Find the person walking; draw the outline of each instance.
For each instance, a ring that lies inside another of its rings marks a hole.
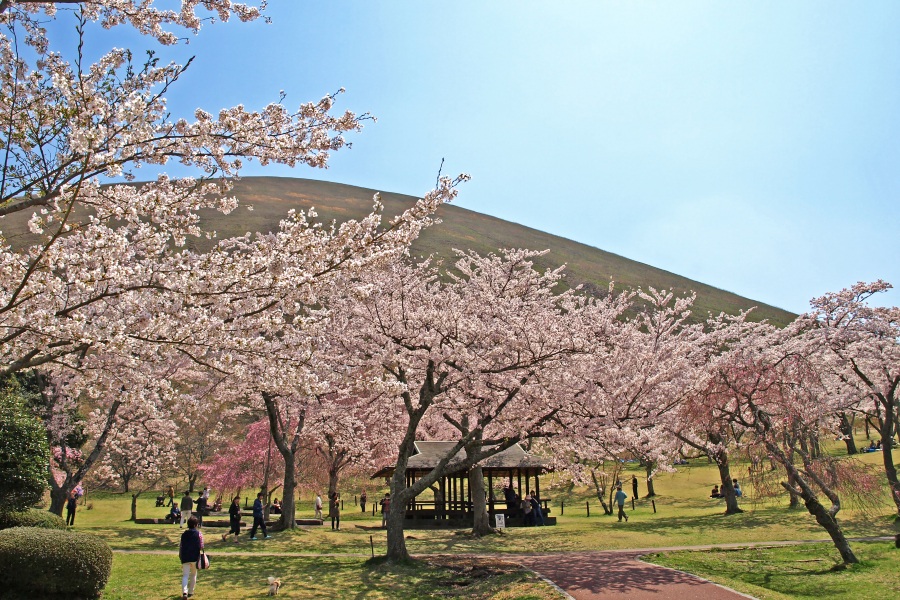
[[[67,500],[66,511],[67,512],[66,521],[67,526],[72,527],[74,526],[75,514],[77,507],[77,498],[75,490],[72,490],[69,495]]]
[[[196,584],[198,570],[197,569],[197,564],[203,549],[203,538],[202,534],[198,528],[198,522],[196,516],[192,516],[187,520],[188,528],[181,536],[179,548],[179,558],[182,565],[182,599],[186,599],[193,596]]]
[[[333,492],[330,497],[329,510],[329,516],[331,519],[331,524],[332,530],[340,530],[340,510],[339,497],[337,492]]]
[[[255,541],[257,529],[261,528],[265,540],[271,537],[267,534],[267,529],[264,517],[263,498],[264,494],[259,492],[253,506],[253,523],[249,540]]]
[[[234,497],[230,506],[229,507],[229,515],[230,529],[228,533],[222,535],[222,541],[227,541],[228,535],[234,534],[234,542],[238,542],[238,538],[240,531],[241,518],[240,499],[239,497]]]
[[[179,528],[183,528],[184,524],[191,518],[193,509],[194,502],[188,491],[185,491],[183,497],[180,502],[181,518]]]
[[[204,513],[206,512],[207,504],[207,499],[201,494],[196,501],[195,506],[194,516],[196,516],[198,520],[198,527],[202,528]]]
[[[175,493],[174,486],[170,485],[169,484],[167,491],[167,495],[169,499],[168,507],[173,507],[175,503],[174,502]]]
[[[624,506],[627,496],[622,490],[622,486],[618,484],[616,493],[614,497],[615,502],[618,506],[618,521],[621,522],[623,517],[627,523],[628,517],[624,511]]]
[[[639,497],[638,490],[638,481],[636,475],[632,475],[632,482],[633,498],[636,499]]]
[[[321,520],[323,519],[322,509],[323,507],[323,502],[320,493],[317,493],[315,500],[315,518]]]
[[[382,528],[386,528],[387,518],[390,510],[390,506],[391,502],[390,492],[387,492],[384,497],[380,502],[381,506],[382,524],[381,523]]]
[[[367,494],[365,489],[364,489],[360,497],[361,512],[364,514],[366,512]]]

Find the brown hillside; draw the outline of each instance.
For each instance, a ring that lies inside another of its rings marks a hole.
[[[442,223],[425,231],[412,247],[415,257],[433,254],[450,258],[452,249],[471,249],[483,254],[503,248],[551,249],[538,262],[539,267],[554,267],[567,264],[567,283],[572,286],[581,284],[594,293],[605,293],[611,279],[620,288],[655,287],[659,289],[672,289],[680,294],[696,291],[695,318],[705,319],[708,314],[735,313],[755,306],[754,319],[768,319],[774,325],[784,326],[794,318],[794,314],[587,245],[452,205],[441,207],[438,213]],[[273,230],[291,208],[300,209],[315,207],[322,222],[362,217],[370,211],[375,190],[334,183],[302,179],[271,177],[247,177],[236,183],[234,192],[243,205],[227,217],[212,211],[203,214],[205,228],[217,230],[219,238],[252,232]],[[17,245],[21,243],[31,211],[6,217],[1,227],[8,240]],[[412,196],[380,192],[387,216],[393,216],[416,201]],[[197,240],[192,243],[200,249],[209,242]]]

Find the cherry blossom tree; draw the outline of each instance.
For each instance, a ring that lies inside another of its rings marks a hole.
[[[269,482],[283,480],[284,472],[282,457],[274,447],[267,418],[250,424],[245,429],[243,434],[237,439],[231,440],[211,459],[198,467],[204,481],[212,488],[228,494],[232,497],[241,495],[242,489],[262,490],[267,496],[275,490],[268,486]]]
[[[64,477],[53,490],[53,506],[61,511],[62,494],[88,471],[101,455],[127,395],[137,398],[150,373],[186,360],[218,377],[227,377],[245,399],[265,391],[297,397],[310,392],[303,371],[308,363],[310,310],[337,271],[359,269],[403,251],[442,202],[452,199],[457,181],[439,177],[437,189],[385,225],[377,198],[370,216],[338,225],[317,223],[315,211],[288,214],[276,232],[219,241],[211,251],[201,254],[185,248],[188,237],[215,235],[201,228],[197,211],[206,207],[229,213],[239,202],[229,195],[230,178],[237,177],[245,163],[326,166],[331,153],[345,146],[344,134],[359,130],[367,115],[332,114],[337,93],[289,110],[281,99],[257,111],[238,106],[214,114],[199,109],[191,120],[169,116],[165,97],[190,65],[164,64],[153,54],[143,63],[134,63],[132,49],[112,49],[90,66],[80,51],[96,20],[106,27],[128,24],[164,45],[178,42],[169,25],[197,32],[204,19],[196,13],[201,6],[223,21],[234,15],[245,21],[259,17],[259,10],[225,0],[183,0],[181,12],[156,9],[153,1],[101,0],[77,3],[0,1],[0,20],[6,31],[0,39],[0,112],[6,121],[1,136],[4,165],[0,187],[0,218],[27,217],[32,238],[13,244],[0,233],[0,375],[41,367],[66,384],[65,403],[85,397],[102,406],[104,420],[87,457],[61,447],[56,454]],[[77,16],[78,44],[61,54],[41,24],[71,5]],[[174,180],[161,171],[172,160],[195,174]],[[135,183],[142,168],[150,172],[145,183]],[[260,390],[261,381],[272,381],[273,388]]]
[[[561,384],[568,357],[582,350],[586,343],[579,334],[577,316],[585,305],[598,306],[594,317],[610,321],[617,315],[612,301],[591,302],[570,292],[554,292],[562,271],[535,272],[530,259],[540,253],[509,249],[498,255],[481,256],[461,252],[452,268],[442,268],[427,261],[418,265],[396,263],[359,281],[352,293],[335,305],[333,326],[344,335],[336,336],[350,367],[370,374],[366,380],[371,389],[393,399],[402,420],[396,424],[401,436],[391,488],[392,500],[388,521],[388,558],[394,561],[408,558],[402,529],[407,503],[453,469],[466,469],[524,439],[545,435],[557,426],[558,400],[566,396],[564,388],[551,388],[550,384]],[[407,462],[426,426],[456,443],[433,470],[407,487],[405,476]],[[474,493],[476,521],[486,513]],[[476,467],[473,482],[479,480]]]
[[[757,444],[787,472],[788,480],[780,483],[785,489],[802,500],[808,511],[831,537],[845,564],[858,562],[836,518],[842,506],[840,495],[873,489],[863,469],[853,468],[857,464],[851,457],[838,461],[813,451],[807,442],[821,431],[838,432],[837,414],[848,408],[846,397],[830,393],[815,363],[817,345],[804,335],[800,323],[796,322],[783,331],[761,323],[749,331],[713,364],[719,395],[728,399],[714,408],[732,422],[752,433]],[[822,494],[830,504],[827,508],[820,499]]]
[[[900,425],[900,396],[898,390],[900,381],[900,308],[871,306],[868,301],[876,295],[890,289],[891,285],[883,281],[860,283],[839,292],[827,294],[811,302],[812,310],[801,318],[805,326],[811,328],[811,336],[823,351],[825,363],[824,369],[839,381],[841,392],[853,395],[860,401],[852,408],[875,420],[882,440],[882,462],[893,500],[900,515],[900,482],[894,462],[892,444]]]
[[[93,474],[93,479],[105,485],[121,484],[126,493],[131,493],[131,520],[137,519],[137,501],[142,493],[155,488],[161,479],[173,469],[176,458],[175,442],[179,432],[173,428],[169,414],[162,403],[151,401],[125,407],[116,414],[117,422],[107,442],[106,450]]]
[[[676,297],[672,292],[652,289],[625,295],[629,303],[638,298],[641,304],[632,307],[633,317],[617,320],[597,335],[594,350],[581,358],[579,375],[572,380],[578,389],[563,417],[566,423],[565,433],[553,442],[561,456],[576,464],[638,459],[647,473],[648,495],[654,495],[653,478],[657,470],[667,470],[682,445],[665,426],[692,384],[703,356],[700,345],[704,335],[702,325],[689,323],[694,296]],[[611,493],[613,486],[603,485]]]

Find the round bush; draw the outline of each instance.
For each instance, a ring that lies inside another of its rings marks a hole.
[[[5,565],[0,571],[0,589],[10,588],[37,597],[51,596],[73,598],[98,598],[109,579],[112,563],[112,551],[100,537],[85,533],[50,529],[17,527],[0,531],[0,564]]]
[[[34,509],[30,509],[25,511],[9,512],[0,512],[0,530],[7,529],[14,527],[34,527],[41,528],[66,530],[66,525],[65,520],[61,517],[47,511]]]
[[[44,426],[26,407],[22,399],[8,390],[0,389],[0,510],[22,510],[40,501],[46,487],[46,472],[49,455],[48,443]]]

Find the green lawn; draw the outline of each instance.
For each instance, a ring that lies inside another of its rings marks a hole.
[[[628,523],[618,523],[615,517],[604,515],[590,490],[566,485],[553,486],[551,477],[542,486],[560,523],[554,527],[506,529],[504,534],[473,539],[465,530],[407,530],[408,551],[427,560],[430,555],[543,552],[646,548],[803,540],[827,540],[827,535],[804,509],[788,510],[785,498],[767,502],[755,501],[752,488],[745,487],[742,515],[723,516],[724,502],[707,498],[708,490],[717,480],[717,471],[703,460],[679,469],[677,473],[657,476],[655,502],[642,498],[637,501]],[[334,597],[363,598],[416,598],[445,597],[455,590],[476,598],[556,598],[545,584],[505,573],[477,579],[422,564],[399,571],[367,563],[373,548],[376,557],[385,553],[386,535],[380,527],[380,517],[362,513],[351,503],[355,490],[348,490],[341,531],[332,531],[329,526],[305,526],[289,532],[274,532],[270,540],[222,542],[223,528],[204,527],[207,548],[213,557],[214,567],[202,575],[201,588],[217,598],[253,597],[265,593],[265,578],[271,574],[285,580],[285,598],[322,598],[329,586],[342,592]],[[163,555],[115,553],[113,577],[104,598],[146,598],[169,597],[178,591],[179,569],[175,556],[181,531],[174,525],[137,525],[129,521],[131,496],[104,492],[89,492],[90,511],[79,505],[75,528],[101,535],[115,550],[162,551]],[[729,580],[724,582],[759,597],[803,596],[788,582],[784,591],[775,585],[780,580],[757,566],[770,564],[778,571],[779,552],[819,552],[813,562],[796,563],[809,568],[799,578],[813,588],[836,580],[828,569],[838,556],[829,543],[792,550],[758,552],[759,558],[738,558],[736,563],[763,575],[745,585],[770,588],[788,596],[764,596]],[[844,532],[850,537],[895,536],[900,530],[887,495],[882,504],[864,511],[845,509],[839,515]],[[865,564],[841,574],[877,590],[881,569],[869,565],[881,561],[897,570],[899,554],[869,549],[889,547],[853,543]],[[711,553],[675,553],[653,560],[706,576],[708,571],[721,572],[720,566],[705,567],[703,560],[721,560],[722,550]],[[154,507],[156,493],[146,493],[138,501],[138,517],[162,517],[168,509]],[[312,504],[307,500],[301,503],[298,517],[312,517]],[[497,595],[507,589],[516,589],[515,595]],[[864,455],[862,460],[875,461],[878,455]],[[647,491],[641,477],[640,492]],[[369,488],[370,499],[379,494]],[[466,584],[451,583],[460,577]],[[584,503],[590,502],[590,517]]]
[[[650,562],[690,572],[760,599],[817,598],[856,600],[880,600],[900,597],[900,550],[891,543],[873,543],[861,542],[854,545],[854,550],[861,562],[846,569],[836,567],[840,565],[840,557],[831,544],[816,544],[780,547],[767,547],[706,552],[676,552],[648,555],[643,559]]]
[[[522,599],[545,600],[560,598],[558,593],[530,572],[511,564],[497,561],[441,560],[390,567],[368,561],[363,558],[326,556],[318,557],[225,556],[211,555],[210,569],[199,574],[195,598],[237,599],[266,597],[268,575],[279,578],[284,584],[277,597],[297,599],[348,598],[361,599],[405,599],[458,598],[504,600]],[[138,555],[117,553],[114,558],[112,577],[103,595],[104,600],[131,600],[135,598],[180,598],[181,569],[176,556],[160,555]]]

